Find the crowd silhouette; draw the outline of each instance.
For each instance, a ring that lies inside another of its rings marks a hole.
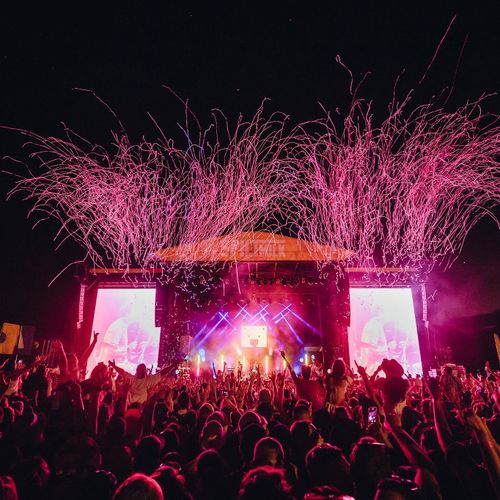
[[[285,353],[281,352],[288,369],[264,375],[258,367],[245,373],[240,369],[195,374],[176,369],[181,359],[152,375],[143,364],[138,366],[135,374],[128,373],[113,361],[98,364],[86,378],[82,375],[86,360],[67,355],[61,342],[57,344],[58,369],[47,368],[42,357],[12,370],[2,365],[0,384],[0,499],[238,499],[255,500],[350,498],[364,499],[473,498],[497,498],[500,494],[500,449],[498,443],[500,428],[499,374],[486,365],[482,374],[458,373],[450,364],[435,378],[407,375],[397,361],[384,359],[373,375],[357,364],[352,371],[338,358],[327,371],[303,365],[300,376],[293,371]]]

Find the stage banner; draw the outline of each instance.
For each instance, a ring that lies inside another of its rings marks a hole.
[[[0,354],[10,355],[14,354],[17,346],[20,334],[21,329],[21,325],[8,323],[3,323],[0,332]]]
[[[236,235],[223,236],[181,245],[174,247],[165,248],[157,252],[158,257],[165,262],[171,262],[188,260],[197,261],[243,262],[248,261],[264,262],[277,261],[324,261],[328,260],[343,261],[351,255],[349,251],[302,240],[291,237],[264,232],[243,232]]]

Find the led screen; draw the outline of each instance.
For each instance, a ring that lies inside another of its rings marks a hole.
[[[254,347],[261,348],[267,348],[267,326],[251,325],[243,325],[241,328],[241,348],[250,348]]]
[[[349,344],[351,359],[366,367],[369,373],[373,373],[383,358],[396,359],[411,375],[422,374],[422,368],[411,288],[350,288],[351,310],[351,325],[349,331]]]
[[[134,373],[138,363],[145,363],[148,368],[152,365],[157,366],[160,332],[160,328],[155,328],[155,289],[108,289],[102,288],[98,290],[92,330],[100,333],[97,344],[87,364],[88,374],[99,361],[107,362],[113,358],[119,366],[130,372]]]

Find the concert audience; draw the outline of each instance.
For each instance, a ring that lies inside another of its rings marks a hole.
[[[132,499],[199,499],[204,500],[227,499],[261,500],[346,498],[369,499],[499,498],[500,492],[500,401],[498,389],[499,374],[487,365],[484,375],[458,374],[448,365],[439,378],[411,378],[395,360],[381,360],[380,367],[371,376],[359,365],[355,376],[340,359],[327,371],[304,366],[297,377],[283,352],[288,371],[263,375],[259,369],[202,373],[197,377],[182,369],[175,373],[179,360],[153,375],[141,364],[133,376],[112,362],[98,364],[86,380],[81,374],[87,352],[81,357],[67,356],[59,343],[59,370],[47,370],[42,360],[8,371],[2,366],[0,390],[0,499]]]

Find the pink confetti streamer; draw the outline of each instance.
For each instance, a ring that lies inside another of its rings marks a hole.
[[[186,124],[187,148],[179,148],[161,132],[159,141],[132,144],[125,133],[114,134],[112,148],[92,144],[69,131],[66,139],[43,137],[25,130],[36,169],[26,177],[19,178],[10,195],[21,194],[33,204],[30,214],[38,221],[53,217],[61,224],[56,237],[60,245],[70,237],[81,246],[94,266],[103,268],[142,269],[164,265],[157,257],[158,249],[179,246],[177,269],[189,271],[200,258],[199,241],[227,236],[223,244],[230,248],[240,233],[259,230],[275,234],[285,234],[352,252],[347,263],[359,265],[414,266],[425,272],[437,263],[447,266],[458,256],[469,230],[485,215],[497,221],[492,210],[500,203],[500,130],[495,118],[482,112],[482,100],[467,104],[452,113],[430,104],[409,110],[409,96],[400,105],[392,101],[388,116],[378,128],[374,126],[369,104],[356,99],[340,125],[329,116],[286,130],[287,116],[277,113],[265,117],[262,105],[250,122],[240,118],[232,129],[222,112],[214,112],[211,126],[194,137]],[[209,268],[214,265],[209,247],[201,258]],[[316,254],[311,257],[320,262],[327,262],[331,256]]]

